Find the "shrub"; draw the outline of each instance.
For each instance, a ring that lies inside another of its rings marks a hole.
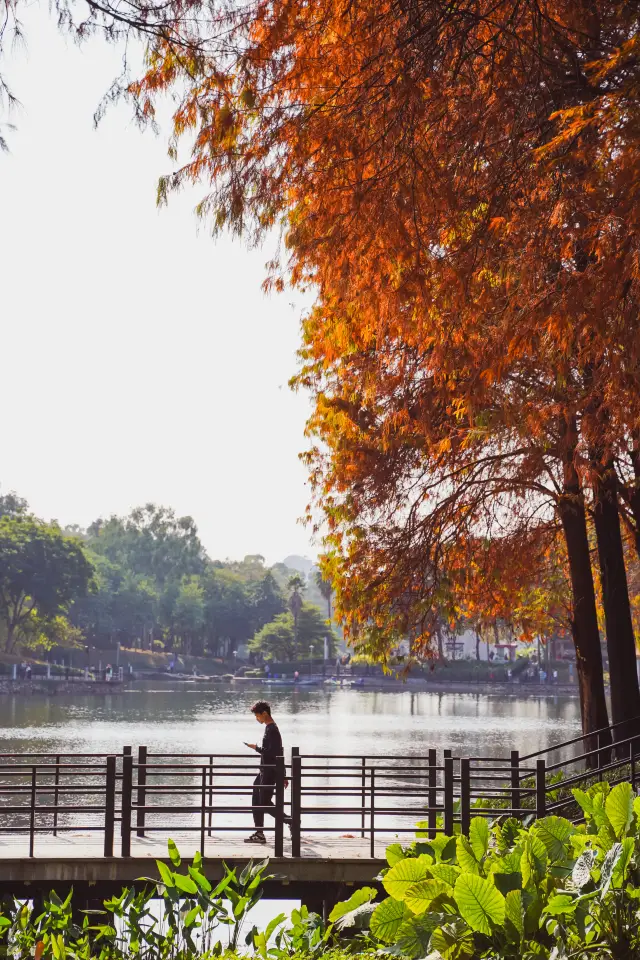
[[[640,802],[627,782],[611,788],[607,782],[593,786],[588,792],[574,790],[575,800],[584,813],[585,823],[579,826],[554,815],[535,821],[528,827],[511,817],[491,824],[479,817],[472,819],[469,837],[440,835],[431,840],[419,839],[407,849],[396,843],[387,849],[388,867],[381,878],[387,895],[368,915],[368,931],[361,935],[367,946],[414,958],[461,960],[467,958],[569,960],[599,959],[624,960],[640,957]],[[369,892],[364,898],[371,909]]]

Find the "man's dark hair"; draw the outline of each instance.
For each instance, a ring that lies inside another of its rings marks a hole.
[[[260,701],[255,702],[251,708],[251,710],[254,714],[263,713],[267,713],[271,717],[271,708],[269,703],[265,701],[260,700]]]

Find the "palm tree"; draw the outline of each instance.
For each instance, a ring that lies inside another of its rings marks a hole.
[[[298,573],[290,577],[287,584],[288,588],[291,592],[289,599],[289,605],[294,621],[294,646],[297,656],[298,634],[298,619],[303,603],[301,592],[304,589],[305,583],[303,579]]]
[[[331,622],[332,616],[332,599],[333,591],[331,582],[324,579],[321,570],[316,570],[314,575],[317,586],[320,592],[327,604],[327,610],[328,614],[327,619]]]

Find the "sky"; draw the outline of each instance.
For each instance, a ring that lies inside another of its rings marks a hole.
[[[154,204],[158,176],[171,170],[164,137],[138,131],[125,104],[111,109],[96,131],[92,115],[120,66],[120,51],[95,38],[80,48],[59,33],[44,4],[29,6],[23,16],[28,49],[14,49],[3,69],[22,106],[9,118],[18,129],[4,132],[11,152],[0,154],[0,407],[3,427],[0,451],[0,491],[16,490],[39,517],[85,526],[98,517],[126,513],[135,506],[152,500],[194,517],[209,555],[222,560],[261,552],[270,564],[292,553],[315,556],[309,533],[298,521],[309,499],[305,470],[297,455],[307,444],[303,434],[310,399],[290,391],[286,381],[295,372],[300,318],[305,304],[292,293],[265,295],[260,288],[273,247],[251,252],[227,236],[214,241],[192,211],[200,193],[175,195],[161,211]]]

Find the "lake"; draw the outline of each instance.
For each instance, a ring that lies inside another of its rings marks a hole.
[[[424,755],[428,748],[451,748],[455,755],[506,756],[512,748],[528,754],[580,733],[579,701],[565,696],[510,696],[506,691],[498,694],[417,692],[406,690],[330,689],[320,687],[300,690],[229,684],[225,686],[197,682],[149,681],[118,689],[106,696],[32,696],[6,695],[0,698],[0,722],[1,752],[119,752],[124,745],[146,744],[154,753],[243,753],[242,741],[256,742],[262,732],[249,712],[253,700],[264,697],[270,701],[287,749],[297,745],[303,754]]]

